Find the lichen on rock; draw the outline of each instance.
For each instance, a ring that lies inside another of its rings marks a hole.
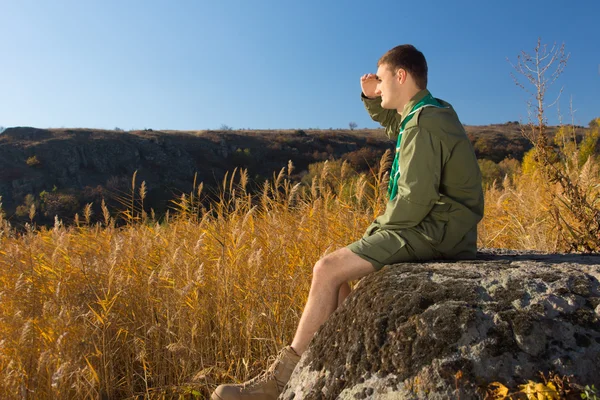
[[[512,386],[531,380],[539,380],[539,373],[555,372],[561,375],[573,375],[576,381],[587,384],[600,384],[600,255],[569,255],[487,250],[480,253],[477,261],[406,263],[389,266],[364,278],[343,304],[318,331],[280,399],[415,399],[482,398],[481,387],[496,381]]]

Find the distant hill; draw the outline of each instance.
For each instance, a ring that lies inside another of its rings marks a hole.
[[[29,206],[28,202],[39,201],[40,193],[45,192],[47,207],[39,211],[46,213],[46,222],[52,222],[54,212],[70,218],[87,203],[94,203],[97,216],[100,198],[130,191],[132,174],[137,170],[137,185],[145,180],[148,192],[146,205],[159,212],[164,211],[169,200],[191,191],[194,175],[208,187],[216,187],[222,180],[226,172],[238,167],[248,168],[250,179],[259,184],[292,161],[295,166],[295,178],[301,179],[310,164],[333,158],[348,160],[356,171],[366,171],[371,166],[375,166],[386,149],[395,147],[380,129],[344,130],[252,130],[200,131],[119,131],[84,129],[40,129],[28,127],[6,128],[0,135],[0,192],[5,212],[13,218],[18,206]],[[509,124],[465,127],[478,157],[498,162],[508,157],[520,160],[531,145],[521,136],[518,124]]]

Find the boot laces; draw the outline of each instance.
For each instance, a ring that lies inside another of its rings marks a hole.
[[[275,379],[279,388],[279,383],[274,375],[276,370],[284,356],[285,349],[282,349],[277,356],[271,356],[267,359],[267,363],[270,363],[270,367],[262,372],[254,378],[244,383],[243,384],[243,388],[255,386],[259,384],[270,380],[271,379]]]

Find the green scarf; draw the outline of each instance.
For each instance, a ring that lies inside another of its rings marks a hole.
[[[422,108],[429,107],[444,108],[431,94],[427,94],[422,100],[415,104],[410,112],[403,120],[400,127],[400,131],[398,136],[395,156],[390,174],[390,179],[388,189],[388,194],[391,201],[396,197],[398,189],[397,184],[400,175],[399,166],[399,162],[401,141],[405,126],[412,118],[416,112]]]

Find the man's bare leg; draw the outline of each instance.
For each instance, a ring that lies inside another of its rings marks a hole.
[[[308,299],[291,346],[297,354],[301,355],[306,349],[314,334],[333,312],[337,308],[341,293],[341,287],[349,281],[357,279],[375,271],[373,265],[355,254],[347,248],[342,248],[328,255],[316,263],[313,270],[313,275]]]
[[[371,264],[353,253],[347,247],[334,252],[320,260],[314,265],[311,287],[306,305],[297,330],[292,346],[287,346],[281,350],[273,364],[269,368],[269,374],[249,381],[242,384],[223,384],[216,388],[211,397],[212,400],[241,400],[276,399],[282,392],[300,358],[299,355],[304,352],[316,331],[347,296],[350,292],[350,288],[347,282],[364,276],[376,270]]]
[[[349,286],[348,282],[344,282],[340,287],[338,297],[337,307],[341,307],[340,306],[348,296],[350,294],[351,290],[350,286]]]

